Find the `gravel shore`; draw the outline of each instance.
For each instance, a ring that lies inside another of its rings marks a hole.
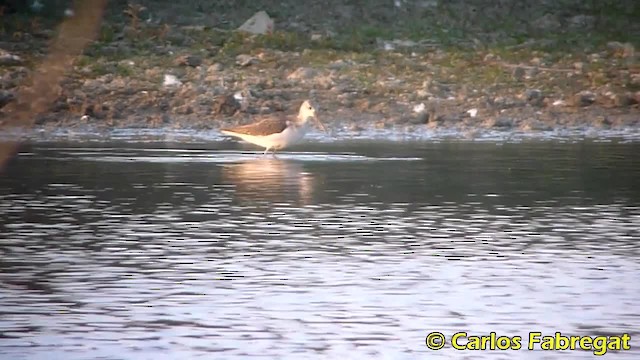
[[[640,125],[640,67],[638,49],[640,5],[633,1],[616,1],[601,5],[570,1],[411,1],[366,1],[362,2],[324,1],[309,5],[293,1],[227,2],[187,1],[180,4],[167,1],[109,2],[97,37],[74,62],[45,111],[34,115],[36,128],[42,131],[79,128],[107,131],[115,129],[181,129],[204,131],[250,122],[262,114],[292,113],[308,96],[320,103],[323,122],[332,128],[356,133],[374,130],[413,132],[426,130],[457,131],[468,136],[486,131],[548,132],[579,129],[636,131]],[[47,17],[31,13],[4,14],[0,45],[0,124],[7,124],[12,115],[9,104],[15,101],[20,88],[46,53],[66,9],[66,1],[52,1]],[[265,10],[274,22],[273,30],[263,35],[234,31],[258,10]]]

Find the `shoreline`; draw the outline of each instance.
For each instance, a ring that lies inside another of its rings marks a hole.
[[[471,132],[452,129],[420,129],[414,126],[379,129],[373,128],[355,130],[329,128],[329,135],[313,129],[296,147],[317,143],[324,144],[354,142],[435,142],[446,141],[510,143],[528,141],[568,141],[572,142],[591,141],[640,142],[640,131],[635,127],[605,129],[593,127],[580,127],[556,129],[540,131],[477,129]],[[0,142],[17,140],[21,143],[112,143],[116,142],[137,143],[153,143],[194,144],[230,142],[242,143],[224,135],[216,129],[137,128],[123,128],[97,129],[92,126],[75,127],[37,128],[24,131],[0,131]]]
[[[257,117],[291,113],[308,97],[320,104],[319,116],[328,127],[357,134],[375,131],[392,133],[443,134],[452,133],[461,138],[477,138],[486,133],[525,133],[538,138],[540,133],[640,132],[640,83],[639,24],[629,9],[640,11],[630,0],[608,9],[605,17],[601,5],[569,0],[561,4],[532,4],[531,14],[523,14],[516,8],[483,5],[482,12],[466,1],[412,3],[413,2],[370,1],[370,7],[356,7],[336,0],[323,18],[314,7],[291,1],[288,8],[273,6],[267,31],[250,33],[236,30],[257,9],[199,1],[190,6],[168,2],[141,1],[140,5],[109,4],[96,39],[76,58],[58,86],[39,113],[25,114],[39,128],[49,131],[90,128],[105,132],[131,128],[206,131],[255,121]],[[17,104],[26,80],[47,69],[38,69],[56,35],[60,19],[25,14],[1,17],[7,22],[0,36],[0,133],[16,118],[16,112],[34,104]],[[401,15],[405,22],[391,21]]]

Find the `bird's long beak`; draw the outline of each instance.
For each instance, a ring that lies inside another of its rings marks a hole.
[[[315,117],[314,115],[314,119],[319,128],[321,128],[325,133],[329,133],[328,132],[326,128],[323,124],[316,115]]]

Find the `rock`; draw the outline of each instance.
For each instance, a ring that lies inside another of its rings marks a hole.
[[[623,94],[614,94],[612,97],[613,102],[615,106],[622,107],[626,107],[638,104],[638,100],[633,94],[629,93],[625,93]]]
[[[341,59],[340,59],[332,62],[327,65],[328,68],[334,70],[343,69],[353,64],[351,63]]]
[[[578,93],[574,95],[573,100],[574,107],[575,106],[583,107],[588,106],[594,103],[596,99],[596,94],[590,91],[585,90]]]
[[[489,100],[489,103],[495,107],[499,109],[504,109],[517,107],[525,105],[524,101],[511,98],[509,97],[499,96],[497,97]]]
[[[500,60],[499,56],[496,56],[496,55],[492,53],[489,53],[485,55],[483,59],[484,62],[489,63],[494,62]]]
[[[83,111],[83,115],[91,118],[98,119],[103,119],[104,117],[104,113],[100,110],[102,110],[100,106],[97,106],[93,104],[86,105]]]
[[[16,55],[10,53],[2,49],[0,49],[0,66],[13,66],[20,65],[23,63],[23,59]]]
[[[538,120],[532,119],[527,119],[520,125],[520,129],[524,130],[525,131],[547,131],[552,130],[552,127]]]
[[[15,98],[13,94],[11,92],[5,91],[0,91],[0,108],[4,107],[6,105],[10,102]]]
[[[253,34],[262,34],[271,33],[274,29],[275,25],[274,22],[265,11],[260,11],[256,13],[241,26],[237,29],[240,31],[247,32]]]
[[[420,125],[427,124],[429,121],[429,113],[425,111],[418,113],[415,117],[411,117],[407,119],[406,119],[408,123],[415,125]]]
[[[635,57],[635,49],[632,43],[622,43],[617,41],[607,42],[607,48],[616,55],[625,58]]]
[[[50,111],[54,113],[63,111],[67,111],[70,109],[69,105],[66,100],[66,99],[62,98],[64,99],[58,99],[54,101],[50,108]]]
[[[370,100],[366,98],[362,99],[356,100],[354,105],[357,110],[361,112],[364,112],[369,111],[372,105]]]
[[[182,84],[180,80],[174,75],[168,74],[166,74],[164,75],[163,86],[168,87],[174,87],[181,86]]]
[[[215,63],[207,68],[204,78],[205,82],[223,84],[224,82],[222,69],[223,69],[222,65],[218,63]]]
[[[492,128],[511,128],[513,125],[513,120],[509,118],[506,118],[502,117],[500,118],[490,118],[488,119],[483,123],[485,127]]]
[[[179,57],[175,60],[175,64],[179,66],[185,66],[196,67],[201,65],[203,61],[202,57],[195,55],[184,55]]]
[[[242,67],[245,67],[255,63],[258,61],[256,58],[246,54],[241,54],[236,57],[236,64]]]
[[[575,62],[573,65],[574,69],[578,72],[582,73],[584,70],[584,63],[582,62]]]
[[[289,80],[298,81],[302,81],[309,80],[317,76],[318,75],[318,71],[312,68],[300,67],[293,72],[288,75],[287,78]]]
[[[210,74],[215,74],[220,72],[223,68],[221,64],[219,63],[215,63],[213,64],[207,68],[207,73]]]
[[[527,68],[525,72],[525,79],[529,79],[528,80],[535,78],[538,75],[540,71],[538,67],[529,67],[531,68]]]
[[[234,99],[240,104],[240,110],[245,111],[246,111],[248,107],[250,102],[251,102],[255,99],[260,97],[260,94],[253,90],[249,89],[244,89],[233,94]]]
[[[188,104],[185,104],[176,108],[175,107],[174,113],[180,115],[188,115],[193,113],[194,111],[192,106]]]
[[[278,100],[266,100],[262,105],[262,109],[263,113],[283,112],[287,110],[287,106],[282,102]]]
[[[601,55],[597,53],[593,53],[588,55],[588,59],[589,59],[591,63],[599,63],[602,59]]]
[[[232,116],[235,114],[241,109],[241,105],[236,99],[233,95],[225,95],[217,98],[216,99],[213,106],[213,114],[218,115]]]
[[[433,94],[428,91],[424,89],[418,89],[415,93],[416,99],[427,99],[434,96],[433,95]]]
[[[544,105],[544,102],[545,98],[541,91],[538,89],[529,89],[525,91],[524,97],[528,103],[534,106],[540,106]]]
[[[314,83],[318,86],[318,88],[324,89],[326,90],[331,89],[335,86],[335,82],[332,77],[331,75],[320,75],[322,76],[318,76],[314,79]]]
[[[610,127],[612,124],[611,120],[606,116],[598,116],[595,122],[598,125],[602,127]]]
[[[576,15],[570,18],[569,17],[568,23],[570,27],[575,28],[586,29],[590,29],[594,27],[596,19],[595,16],[588,15],[584,15],[580,14],[582,15]]]
[[[521,81],[525,76],[525,69],[522,67],[518,66],[516,67],[515,67],[512,74],[514,79],[518,81]]]
[[[561,27],[561,23],[555,15],[548,13],[543,16],[533,21],[532,24],[537,29],[545,31],[551,31],[559,29]]]

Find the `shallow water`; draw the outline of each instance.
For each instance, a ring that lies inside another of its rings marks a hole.
[[[485,142],[356,142],[307,144],[270,160],[230,143],[189,144],[147,143],[39,144],[24,146],[0,179],[0,359],[173,359],[214,358],[317,359],[354,358],[414,359],[419,358],[520,359],[593,358],[591,351],[458,351],[448,345],[440,351],[427,350],[424,338],[429,332],[487,334],[527,337],[529,331],[591,336],[630,333],[632,350],[614,353],[615,358],[639,358],[640,318],[640,165],[640,143],[527,141],[516,144]]]

